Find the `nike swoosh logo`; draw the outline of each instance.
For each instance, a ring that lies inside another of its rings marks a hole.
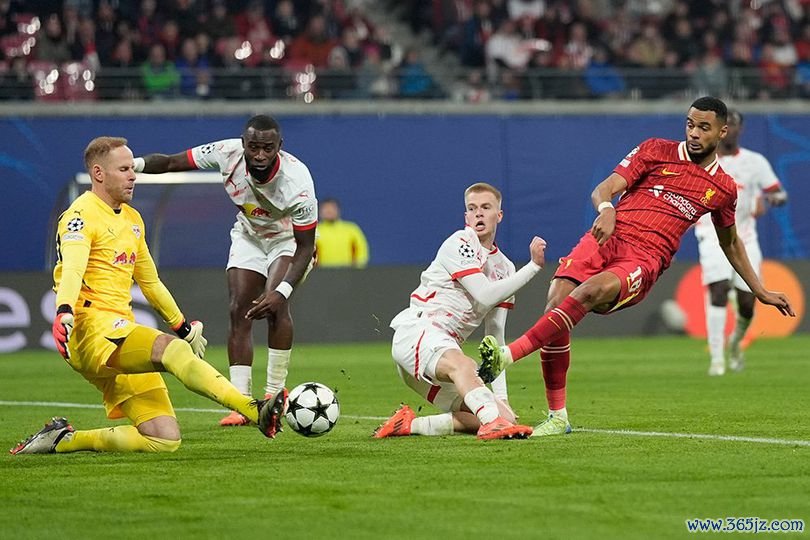
[[[680,173],[667,170],[667,168],[663,168],[665,169],[662,169],[661,174],[666,175],[679,175]]]

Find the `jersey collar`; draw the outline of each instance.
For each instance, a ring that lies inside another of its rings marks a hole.
[[[717,154],[715,152],[714,159],[703,168],[712,176],[714,176],[719,167],[719,163]],[[687,149],[686,145],[686,141],[681,141],[678,146],[678,152],[679,158],[683,161],[691,161]]]

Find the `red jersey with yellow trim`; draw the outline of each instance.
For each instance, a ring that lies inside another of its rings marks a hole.
[[[290,153],[279,151],[275,166],[268,181],[261,183],[254,179],[248,171],[241,139],[228,139],[197,146],[186,151],[190,162],[198,169],[215,169],[221,172],[226,193],[241,212],[237,215],[237,223],[241,223],[245,232],[262,239],[283,240],[293,237],[293,229],[303,230],[315,228],[317,224],[317,202],[312,178],[307,166]]]
[[[515,273],[515,265],[495,246],[491,251],[482,246],[475,231],[468,226],[464,229],[456,232],[443,242],[435,258],[420,277],[420,284],[410,297],[410,306],[393,319],[390,326],[395,329],[403,324],[412,324],[419,319],[427,321],[451,335],[461,343],[482,323],[487,314],[491,309],[476,302],[458,280],[463,277],[475,273],[482,273],[492,281],[502,279]],[[496,306],[511,309],[514,305],[514,297]]]
[[[613,171],[627,180],[628,186],[616,206],[617,213],[615,235],[625,241],[660,257],[663,262],[662,268],[667,268],[680,245],[681,237],[704,214],[711,213],[713,222],[718,226],[725,228],[734,225],[737,191],[735,181],[720,168],[717,157],[704,168],[690,160],[685,143],[660,139],[648,139],[630,152]]]

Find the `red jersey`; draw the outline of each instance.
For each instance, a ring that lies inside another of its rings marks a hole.
[[[661,258],[664,268],[668,267],[680,244],[682,235],[704,214],[711,213],[714,224],[724,228],[734,225],[737,191],[735,181],[720,168],[717,157],[704,168],[691,161],[686,148],[686,143],[659,139],[648,139],[629,153],[613,171],[627,180],[627,190],[622,194],[617,206],[615,235],[625,241]]]

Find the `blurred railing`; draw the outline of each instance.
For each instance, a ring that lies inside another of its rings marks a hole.
[[[293,101],[403,99],[450,100],[465,102],[549,100],[583,100],[616,99],[633,100],[680,99],[709,94],[727,98],[753,100],[769,100],[810,98],[810,67],[786,68],[721,68],[714,71],[701,70],[617,68],[605,67],[576,71],[549,68],[520,71],[502,69],[492,70],[459,69],[449,72],[442,66],[403,69],[383,67],[333,70],[327,69],[270,67],[191,70],[181,74],[170,84],[157,85],[144,76],[140,68],[103,68],[96,71],[81,63],[58,65],[45,62],[30,62],[25,69],[0,69],[0,100],[75,101],[119,100],[132,101],[183,99],[256,100],[268,99]]]

